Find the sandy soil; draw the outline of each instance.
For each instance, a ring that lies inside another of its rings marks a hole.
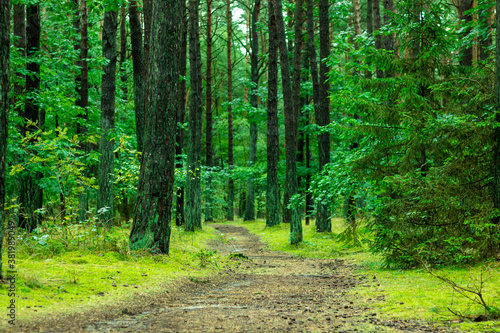
[[[20,327],[20,331],[31,332],[220,332],[453,332],[449,328],[435,327],[427,323],[379,319],[377,313],[358,304],[367,304],[371,300],[361,300],[355,293],[349,293],[350,289],[360,283],[366,287],[377,287],[377,279],[353,274],[353,266],[343,260],[325,260],[297,258],[284,253],[267,250],[255,235],[249,234],[246,228],[232,225],[212,225],[230,241],[214,241],[209,247],[228,259],[219,274],[202,280],[194,279],[181,281],[173,288],[153,298],[139,300],[134,306],[123,304],[101,313],[74,315]]]

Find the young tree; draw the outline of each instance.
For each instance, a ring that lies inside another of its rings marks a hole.
[[[259,47],[259,40],[257,30],[257,24],[259,20],[259,16],[261,4],[260,0],[256,0],[252,11],[251,28],[251,53],[250,57],[251,67],[251,79],[252,85],[250,91],[250,104],[254,110],[258,108],[258,84],[260,75],[259,72],[259,63],[258,59]],[[246,202],[244,220],[247,221],[255,220],[255,190],[254,179],[252,178],[247,180]],[[248,165],[253,166],[256,161],[258,130],[257,123],[254,117],[250,116],[249,118],[250,126],[250,141]]]
[[[5,216],[5,196],[6,174],[6,154],[8,131],[8,120],[9,102],[8,98],[9,90],[9,71],[10,49],[10,0],[0,0],[0,280],[3,279],[2,266],[2,253],[4,240]]]
[[[268,18],[269,37],[268,66],[268,92],[267,115],[267,180],[266,203],[267,212],[266,217],[266,225],[268,227],[280,224],[280,201],[278,175],[279,149],[278,114],[277,101],[278,85],[278,55],[277,51],[278,45],[278,37],[276,17],[274,10],[274,1],[269,1]]]
[[[116,8],[106,8],[104,15],[102,38],[103,57],[108,61],[103,67],[101,95],[101,136],[99,146],[100,155],[99,160],[98,180],[99,188],[97,202],[97,206],[101,220],[108,227],[113,225],[113,180],[114,158],[115,103],[116,81],[116,67],[117,59],[116,55],[117,19],[117,13]]]
[[[193,231],[197,228],[201,228],[201,173],[200,169],[201,147],[202,107],[202,84],[201,61],[200,39],[199,32],[199,0],[189,0],[189,48],[190,70],[190,81],[191,89],[189,97],[189,113],[188,120],[189,126],[187,163],[186,194],[186,205],[185,214],[186,218],[185,231]]]
[[[140,18],[138,8],[137,0],[131,0],[129,3],[129,13],[130,29],[132,52],[133,75],[134,89],[134,105],[137,141],[137,150],[142,152],[142,145],[144,129],[144,78],[143,80],[144,72],[144,48],[142,38],[142,31]]]
[[[160,0],[153,3],[153,10],[151,43],[156,46],[150,55],[149,66],[151,94],[151,99],[147,101],[148,109],[144,137],[144,146],[133,226],[130,237],[130,249],[149,248],[155,253],[168,254],[170,241],[174,178],[176,114],[179,80],[180,34],[179,21],[181,17],[181,0]]]
[[[230,174],[234,165],[233,146],[233,124],[232,101],[232,71],[231,48],[232,44],[231,40],[232,32],[232,20],[230,4],[230,0],[227,0],[226,10],[227,32],[227,61],[228,89],[227,87],[228,95],[228,166]],[[231,175],[229,175],[228,186],[227,215],[227,221],[234,221],[234,181]]]
[[[38,56],[40,49],[40,36],[41,32],[40,23],[40,3],[34,3],[26,6],[26,17],[27,21],[26,28],[26,33],[27,65],[27,69],[30,74],[26,76],[26,83],[25,90],[27,95],[24,114],[27,121],[32,123],[26,125],[25,133],[31,133],[37,130],[37,128],[43,129],[45,120],[44,112],[40,112],[39,104],[36,99],[36,95],[40,88],[40,65],[38,61]],[[19,227],[31,232],[39,225],[41,218],[36,210],[42,208],[43,202],[43,190],[39,187],[38,182],[42,177],[40,172],[31,173],[27,172],[22,177],[21,182],[20,197],[21,213],[19,217]]]
[[[323,127],[329,124],[330,120],[330,105],[328,96],[329,90],[328,75],[329,69],[325,59],[329,57],[330,49],[329,22],[328,14],[329,12],[329,4],[328,0],[319,0],[319,16],[320,38],[320,57],[319,90],[318,98],[319,100],[319,107],[315,109],[316,124]],[[320,199],[318,202],[317,211],[316,228],[318,232],[331,232],[331,221],[328,203],[324,202]],[[330,133],[323,133],[318,135],[319,171],[320,173],[324,166],[330,162]],[[313,65],[312,61],[311,66]]]

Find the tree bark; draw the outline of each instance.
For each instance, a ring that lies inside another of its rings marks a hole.
[[[207,0],[207,37],[206,41],[207,45],[206,62],[206,140],[206,159],[205,163],[207,167],[207,183],[206,181],[207,193],[206,198],[205,221],[213,221],[212,195],[211,190],[212,190],[211,167],[213,167],[213,152],[212,139],[213,125],[212,102],[212,0]]]
[[[367,0],[366,15],[366,30],[369,37],[373,36],[373,0]],[[367,70],[365,74],[366,78],[368,78],[368,79],[372,78],[372,72]]]
[[[10,0],[0,0],[0,279],[3,279],[2,254],[6,224],[5,204],[6,166],[6,158],[8,129],[8,120],[9,102],[8,98],[9,90],[9,72],[10,50]]]
[[[25,88],[27,97],[25,107],[25,119],[38,124],[36,125],[27,125],[24,132],[34,132],[38,128],[43,129],[44,122],[44,118],[41,113],[37,102],[33,96],[35,91],[40,90],[40,66],[37,59],[40,48],[40,36],[41,32],[40,23],[40,4],[26,5],[26,19],[27,17],[26,32],[27,70],[32,75],[27,75]],[[43,200],[43,190],[38,186],[38,182],[43,176],[38,172],[32,175],[28,172],[22,176],[21,182],[20,197],[21,213],[19,217],[19,227],[31,232],[39,225],[41,218],[39,214],[35,213],[36,210],[42,208]]]
[[[127,51],[126,20],[126,9],[124,6],[120,8],[120,53],[119,66],[120,72],[121,88],[123,95],[122,99],[126,101],[128,97],[127,77],[125,65],[125,62],[127,58]]]
[[[380,51],[383,47],[383,37],[380,31],[381,27],[380,3],[380,0],[373,0],[373,14],[374,24],[373,28],[375,33],[375,49]],[[379,78],[383,78],[384,75],[382,70],[381,70],[377,68],[376,71],[376,77]]]
[[[77,84],[77,96],[76,105],[81,108],[81,111],[77,125],[76,133],[83,139],[88,130],[86,124],[88,120],[88,51],[88,37],[87,14],[87,5],[86,0],[75,0],[75,17],[78,22],[78,31],[80,35],[80,39],[76,44],[80,52],[78,63],[80,67],[80,71],[76,78]],[[83,190],[79,195],[78,214],[78,220],[81,222],[86,221],[88,206],[88,189],[84,185]],[[88,154],[90,150],[89,144],[81,139],[80,148],[84,154]],[[84,170],[84,175],[88,176],[88,171]]]
[[[252,11],[251,32],[251,53],[250,57],[251,67],[251,78],[252,86],[250,90],[250,104],[253,110],[257,110],[258,106],[258,97],[259,65],[258,57],[259,49],[259,37],[257,31],[257,24],[259,20],[259,16],[261,4],[260,0],[256,0]],[[255,220],[255,186],[253,177],[247,181],[247,187],[245,213],[244,220],[246,221]],[[257,122],[253,115],[249,115],[250,131],[250,142],[248,166],[253,167],[256,161],[257,143],[258,133]]]
[[[227,212],[227,221],[234,221],[234,181],[232,178],[231,174],[234,162],[233,151],[233,127],[232,98],[232,67],[231,52],[232,20],[230,5],[230,0],[227,0],[226,10],[227,32],[227,63],[228,85],[228,164],[229,172],[228,189]]]
[[[134,91],[134,105],[137,141],[137,150],[141,153],[143,149],[142,147],[144,128],[144,68],[145,64],[144,57],[144,48],[142,38],[142,31],[138,8],[137,0],[130,0],[129,5],[129,17],[131,38],[133,73]]]
[[[103,68],[101,100],[101,119],[100,123],[102,132],[99,145],[99,153],[100,151],[98,178],[99,189],[97,201],[97,207],[101,222],[109,228],[113,225],[114,210],[113,201],[114,142],[115,113],[116,73],[116,68],[117,58],[116,54],[117,20],[118,16],[116,11],[107,10],[104,14],[102,38],[103,57],[109,62]]]
[[[185,120],[186,104],[186,78],[185,80],[187,69],[187,28],[186,5],[185,0],[181,0],[181,9],[180,40],[181,38],[180,47],[180,73],[181,79],[179,89],[179,95],[178,99],[179,103],[177,115],[177,124],[184,124]],[[184,208],[184,186],[177,189],[176,198],[176,225],[179,226],[184,225],[185,221]],[[176,149],[177,161],[176,166],[179,170],[183,168],[183,161],[182,157],[184,142],[184,128],[178,126],[176,129]]]
[[[458,15],[460,20],[464,21],[463,24],[469,24],[473,21],[473,16],[471,12],[465,13],[473,8],[473,0],[459,0],[458,5]],[[473,49],[471,44],[470,46],[462,48],[461,53],[460,66],[472,66],[473,56]],[[471,29],[469,28],[464,30],[462,34],[462,38],[466,38],[469,33]]]
[[[25,57],[26,53],[26,13],[24,4],[14,4],[13,26],[14,30],[14,36],[16,37],[16,41],[13,44],[18,50],[20,57]],[[22,107],[22,99],[18,97],[24,95],[24,86],[19,83],[26,80],[25,75],[21,72],[24,72],[19,70],[15,73],[16,77],[16,81],[14,83],[14,93],[16,100],[12,101],[14,105],[17,105],[15,109],[17,114],[22,118],[24,118],[24,111]],[[19,126],[19,130],[22,136],[25,136],[25,126]]]
[[[277,24],[274,12],[274,0],[268,2],[268,26],[269,30],[268,73],[267,131],[267,168],[266,213],[266,226],[269,227],[280,224],[280,203],[278,173],[279,151],[278,114],[277,106],[278,104],[277,98],[278,88],[277,82],[278,78],[278,55],[277,51],[278,45]]]
[[[394,5],[394,0],[384,0],[383,5],[384,3],[384,24],[385,26],[389,26],[391,22],[391,13],[394,13],[395,8]],[[390,34],[384,37],[384,46],[385,50],[394,52],[395,50],[395,38],[394,34]],[[388,69],[385,73],[385,77],[393,77],[394,75],[393,71],[389,70]]]
[[[152,99],[148,101],[149,110],[145,126],[144,146],[133,226],[130,237],[130,248],[133,250],[146,248],[151,249],[153,253],[169,254],[174,180],[175,144],[175,135],[178,91],[179,81],[180,33],[179,23],[181,10],[180,0],[158,0],[153,3],[152,33],[151,42],[155,47],[152,51],[149,63],[149,73],[154,74],[149,77],[152,93]]]
[[[189,0],[189,47],[190,69],[190,80],[191,90],[189,98],[189,102],[190,108],[188,120],[189,126],[187,166],[186,197],[186,208],[185,212],[186,216],[185,231],[193,231],[197,228],[201,228],[201,174],[200,169],[201,147],[202,109],[202,89],[201,58],[200,41],[198,21],[199,21],[199,0]]]
[[[320,107],[316,109],[316,124],[323,127],[329,124],[330,120],[329,111],[330,111],[328,94],[329,90],[328,75],[329,69],[325,61],[330,52],[329,21],[328,15],[329,11],[329,4],[328,0],[319,0],[319,14],[320,36],[320,68],[319,93]],[[331,232],[331,223],[330,212],[328,203],[323,202],[321,197],[318,201],[317,211],[316,230],[319,232]],[[320,173],[326,164],[330,162],[330,133],[323,133],[318,135],[319,170]]]
[[[285,192],[288,196],[285,196],[284,208],[285,222],[290,223],[290,227],[291,235],[290,239],[292,244],[298,243],[302,241],[302,226],[296,207],[289,207],[291,198],[297,193],[297,175],[296,162],[298,127],[298,117],[292,96],[289,61],[283,17],[281,0],[272,0],[274,3],[274,13],[276,17],[276,21],[278,44],[280,59],[283,94],[285,125],[286,161],[286,171]],[[295,37],[301,39],[301,32]],[[301,11],[296,9],[296,13],[301,13]],[[296,19],[296,26],[300,24]],[[296,40],[301,45],[301,41]],[[300,51],[298,55],[300,60]],[[300,73],[299,75],[299,83],[300,81]]]
[[[500,126],[496,126],[494,134],[495,145],[494,154],[494,168],[493,191],[493,200],[494,208],[500,211]],[[496,60],[495,64],[496,74],[495,80],[496,94],[496,113],[495,118],[496,122],[500,124],[500,35],[498,32],[496,35]],[[500,1],[496,0],[496,26],[497,32],[500,31]],[[500,215],[494,218],[493,220],[495,224],[500,224]]]

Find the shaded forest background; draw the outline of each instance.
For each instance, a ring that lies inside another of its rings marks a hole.
[[[194,232],[205,221],[265,219],[267,226],[290,222],[290,243],[302,242],[302,221],[316,224],[317,232],[331,232],[331,217],[340,215],[346,219],[346,230],[338,237],[354,247],[368,241],[373,251],[382,253],[387,266],[410,267],[426,262],[433,264],[472,263],[499,254],[500,168],[498,86],[496,17],[495,0],[384,0],[320,1],[308,0],[186,1],[181,0],[143,1],[11,1],[2,0],[2,63],[0,199],[6,198],[0,221],[4,231],[9,222],[38,240],[40,231],[65,228],[108,228],[132,225],[129,248],[168,254],[171,223]]]

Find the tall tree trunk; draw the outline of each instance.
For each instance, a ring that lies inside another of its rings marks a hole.
[[[181,7],[180,40],[180,75],[182,78],[180,82],[179,93],[178,99],[179,103],[177,115],[177,123],[182,124],[185,122],[186,103],[186,80],[185,80],[187,69],[187,28],[186,5],[186,0],[181,0]],[[176,225],[179,226],[184,225],[185,221],[184,206],[184,186],[177,189],[176,198]],[[184,142],[184,128],[178,126],[176,129],[176,149],[177,161],[176,166],[179,170],[183,168],[183,161],[182,157]]]
[[[286,158],[286,170],[285,193],[287,193],[284,204],[284,209],[285,221],[291,224],[290,226],[291,236],[290,235],[291,244],[295,244],[302,241],[302,226],[297,209],[293,207],[289,207],[291,198],[298,192],[296,162],[298,127],[298,117],[292,96],[289,61],[283,17],[281,0],[272,0],[274,3],[274,13],[276,16],[278,44],[280,59],[283,93],[285,128]],[[296,13],[299,13],[300,20],[296,20],[296,26],[301,24],[301,10],[296,9]],[[301,46],[301,33],[298,33],[296,41]],[[299,70],[300,68],[300,61],[301,47],[299,52],[295,51],[299,58]],[[300,69],[299,71],[299,86],[300,84]]]
[[[99,189],[97,201],[97,207],[101,222],[109,227],[113,225],[114,208],[113,203],[113,183],[114,161],[114,142],[115,114],[116,74],[116,67],[117,59],[116,54],[117,16],[117,11],[105,11],[104,16],[102,40],[103,57],[109,62],[103,68],[101,99],[101,119],[100,123],[102,132],[99,145],[99,153],[100,151],[98,177]]]
[[[77,98],[76,105],[80,107],[81,111],[77,125],[76,133],[81,137],[85,136],[88,130],[86,124],[88,120],[88,90],[89,86],[88,75],[88,35],[87,12],[87,4],[86,0],[75,0],[75,14],[76,18],[79,22],[79,26],[80,40],[78,44],[78,47],[80,51],[79,60],[80,72],[77,76]],[[78,220],[81,222],[86,221],[86,215],[88,208],[88,188],[84,185],[83,190],[79,195],[78,214]],[[88,143],[82,140],[80,144],[80,148],[84,154],[88,154],[91,151]],[[88,171],[84,171],[84,175],[88,176]]]
[[[5,229],[6,225],[5,220],[5,196],[6,174],[6,157],[8,130],[8,120],[9,102],[8,98],[9,90],[9,75],[10,41],[10,0],[0,0],[0,280],[3,279],[2,254]],[[9,240],[9,245],[11,245]]]
[[[320,107],[315,109],[316,123],[321,127],[328,125],[330,121],[329,110],[329,91],[328,74],[329,70],[328,66],[324,60],[329,56],[330,51],[329,20],[328,16],[329,10],[329,4],[328,0],[319,0],[319,15],[320,37],[320,59],[323,59],[320,63],[319,93]],[[331,222],[329,205],[319,198],[318,202],[317,211],[316,230],[319,232],[331,232]],[[326,164],[330,162],[330,133],[323,133],[318,136],[319,172],[321,172]]]
[[[174,180],[175,144],[175,136],[178,90],[179,80],[180,34],[179,21],[181,17],[181,0],[158,0],[153,3],[152,33],[151,42],[155,45],[149,62],[150,86],[152,90],[151,99],[147,104],[149,108],[145,126],[144,145],[133,225],[130,236],[130,248],[134,250],[144,248],[152,249],[154,253],[169,254]]]
[[[383,5],[384,3],[384,26],[389,26],[391,22],[391,14],[394,13],[395,9],[394,4],[394,0],[384,0]],[[395,50],[395,38],[394,34],[390,34],[384,37],[384,46],[385,50],[394,52]],[[394,75],[393,71],[389,70],[385,72],[385,77],[393,77]]]
[[[494,208],[500,211],[500,126],[496,126],[494,134],[495,145],[494,156],[494,168],[493,191],[493,198]],[[496,122],[500,124],[500,33],[498,33],[500,30],[500,1],[498,0],[496,2],[496,28],[497,32],[496,37],[496,61],[495,65],[496,73],[496,78],[495,82],[496,90],[496,114],[495,116]],[[494,219],[494,223],[499,224],[500,222],[500,216],[496,216]]]
[[[278,38],[276,17],[274,9],[274,0],[268,2],[268,25],[269,29],[268,74],[267,130],[267,176],[266,205],[267,210],[266,215],[266,226],[270,227],[280,224],[280,203],[278,174],[279,150],[278,115],[278,102],[277,98],[278,90],[278,55],[277,51],[278,47]]]
[[[120,72],[121,88],[123,95],[123,100],[127,100],[128,96],[127,75],[125,66],[125,62],[127,58],[127,46],[126,23],[126,9],[124,5],[120,10],[120,55],[119,64]]]
[[[256,0],[252,11],[251,32],[251,53],[250,57],[251,67],[251,78],[252,86],[250,90],[250,104],[255,111],[258,107],[258,97],[259,65],[258,57],[259,49],[259,37],[257,31],[257,24],[259,20],[259,16],[261,4],[260,0]],[[246,221],[255,220],[255,188],[254,179],[253,177],[247,180],[246,202],[244,220]],[[253,115],[249,115],[250,129],[250,141],[248,166],[253,167],[256,161],[257,143],[258,130],[256,121]]]
[[[144,57],[144,48],[142,38],[142,31],[138,8],[137,0],[130,0],[129,5],[129,17],[131,37],[133,71],[134,93],[134,105],[137,141],[137,150],[142,153],[142,145],[144,129],[144,68],[145,64]]]
[[[380,51],[383,47],[383,39],[382,35],[380,31],[381,27],[380,3],[380,0],[373,0],[373,16],[374,24],[373,28],[375,32],[375,49]],[[383,78],[383,71],[377,68],[376,71],[376,77],[379,78]]]
[[[230,4],[230,0],[227,0],[226,10],[227,32],[227,60],[228,88],[228,164],[229,172],[228,189],[227,212],[227,221],[234,221],[234,181],[231,176],[231,174],[234,162],[233,151],[233,124],[232,101],[232,69],[231,50],[232,22],[232,18]]]
[[[189,47],[190,69],[190,80],[191,90],[189,98],[189,118],[188,116],[189,127],[187,165],[187,170],[188,174],[186,182],[186,207],[185,214],[186,216],[185,231],[193,231],[197,228],[201,228],[201,174],[200,169],[201,147],[202,109],[202,86],[201,63],[200,37],[199,34],[199,0],[189,0]]]
[[[212,196],[211,189],[212,191],[211,167],[213,167],[213,161],[212,130],[213,126],[212,103],[212,0],[207,0],[207,34],[206,73],[206,161],[205,163],[207,167],[207,193],[206,198],[205,221],[213,221]]]
[[[13,17],[14,29],[14,35],[16,39],[13,44],[18,50],[20,57],[25,57],[26,53],[26,13],[24,4],[14,4],[14,13]],[[26,80],[25,76],[23,73],[24,71],[19,70],[15,73],[16,77],[16,81],[14,81],[14,94],[17,100],[13,101],[13,104],[17,105],[16,109],[16,113],[22,118],[24,118],[24,111],[22,107],[22,100],[18,96],[24,95],[24,85],[19,83]],[[25,129],[24,125],[19,127],[20,132],[23,137],[25,136]]]
[[[39,128],[43,129],[44,120],[39,109],[39,105],[33,96],[35,91],[40,90],[40,66],[37,59],[40,48],[40,35],[41,31],[40,24],[40,4],[26,5],[26,16],[27,20],[26,31],[27,69],[30,74],[26,76],[26,85],[25,87],[27,96],[25,107],[25,116],[27,120],[37,123]],[[34,174],[28,173],[22,176],[21,182],[20,197],[21,213],[19,219],[19,227],[23,228],[30,232],[34,230],[39,225],[41,218],[35,211],[43,206],[43,194],[42,190],[38,185],[38,180],[43,177],[38,171]],[[28,125],[24,131],[31,132],[38,130],[36,125]]]
[[[473,7],[473,0],[458,0],[458,13],[459,19],[464,21],[463,24],[469,26],[473,19],[473,14],[470,12]],[[473,51],[472,44],[469,44],[469,46],[462,48],[461,53],[460,66],[472,66],[473,55]],[[472,29],[468,28],[463,30],[462,39],[466,38]]]
[[[493,34],[492,29],[492,25],[494,24],[494,20],[493,16],[495,5],[491,4],[493,5],[486,10],[484,10],[479,14],[479,18],[485,25],[486,34],[480,42],[480,50],[479,54],[480,60],[484,61],[488,59],[491,55],[488,49],[492,44],[493,40],[492,39]]]
[[[373,0],[367,0],[366,15],[366,30],[369,37],[373,36]],[[372,78],[372,72],[367,70],[365,74],[366,78]]]

